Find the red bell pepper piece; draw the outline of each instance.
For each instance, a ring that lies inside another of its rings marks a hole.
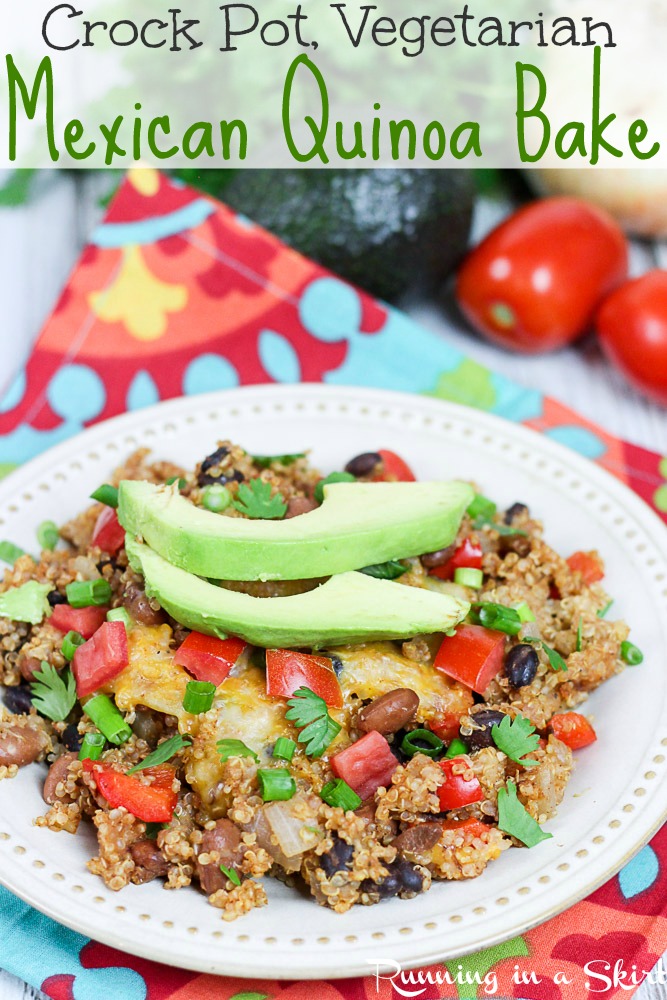
[[[174,654],[174,663],[184,666],[197,680],[211,682],[218,686],[225,680],[248,644],[238,637],[230,637],[223,640],[216,637],[193,631],[187,637]]]
[[[144,769],[142,773],[153,778],[151,785],[144,784],[139,776],[122,773],[103,763],[86,758],[83,762],[84,770],[92,776],[99,791],[112,808],[124,807],[128,812],[145,822],[166,823],[171,821],[179,797],[173,789],[175,773],[173,767],[164,764]]]
[[[429,719],[428,722],[430,728],[439,738],[448,743],[459,736],[460,726],[460,717],[457,713],[451,712],[443,712],[439,717]]]
[[[445,760],[441,760],[439,764],[444,776],[444,782],[438,789],[438,795],[442,812],[458,809],[462,807],[483,800],[484,794],[480,782],[475,775],[469,778],[458,772],[463,771],[471,765],[468,759],[465,755]]]
[[[550,725],[554,735],[571,749],[576,750],[587,746],[596,741],[597,735],[591,723],[581,714],[573,712],[555,714],[551,720]]]
[[[398,761],[393,754],[385,737],[376,731],[371,731],[350,746],[331,757],[331,767],[335,776],[344,780],[359,796],[363,800],[370,798],[380,786],[386,787],[390,784],[394,772],[398,766]]]
[[[91,694],[113,679],[127,666],[129,659],[126,628],[122,620],[103,623],[89,640],[76,649],[72,663],[72,669],[76,682],[77,693],[80,698]]]
[[[458,830],[464,834],[468,834],[473,838],[478,838],[489,832],[489,827],[481,821],[471,817],[464,819],[443,821],[442,826],[444,831],[453,830]]]
[[[483,553],[481,546],[479,544],[472,542],[470,538],[466,538],[456,550],[451,558],[444,563],[431,569],[430,574],[444,580],[449,580],[453,579],[456,568],[470,568],[481,569]]]
[[[572,572],[580,572],[584,583],[588,586],[603,579],[604,572],[598,556],[596,552],[575,551],[566,561]]]
[[[406,462],[398,455],[392,451],[384,449],[379,449],[378,454],[382,457],[383,469],[382,475],[376,477],[379,481],[395,480],[403,482],[412,482],[416,480],[416,477]]]
[[[78,632],[86,639],[90,639],[100,626],[105,623],[108,607],[91,606],[82,608],[75,608],[63,603],[54,606],[47,621],[63,633],[70,631]]]
[[[504,663],[506,637],[504,633],[476,625],[461,625],[456,628],[455,636],[445,636],[434,661],[434,667],[438,670],[468,687],[479,694],[483,694],[492,679],[502,670]]]
[[[291,698],[299,687],[307,687],[322,698],[329,707],[342,707],[343,701],[341,689],[330,659],[326,657],[315,656],[284,649],[266,650],[267,683],[265,688],[269,696]]]
[[[91,544],[112,555],[118,552],[125,542],[125,531],[119,522],[116,509],[109,507],[104,507],[97,519],[92,535]]]

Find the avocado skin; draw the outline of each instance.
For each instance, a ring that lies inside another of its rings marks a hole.
[[[287,244],[366,291],[391,303],[407,295],[428,296],[439,290],[467,250],[475,190],[472,172],[464,169],[252,170],[239,171],[225,186],[221,194],[228,205],[275,234]]]

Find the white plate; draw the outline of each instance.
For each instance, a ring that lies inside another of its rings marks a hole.
[[[476,880],[435,884],[427,894],[410,901],[394,900],[339,916],[269,879],[269,906],[228,925],[195,889],[166,893],[158,882],[113,894],[84,868],[95,847],[93,833],[55,834],[30,825],[44,808],[40,794],[44,768],[26,767],[17,779],[0,783],[0,880],[22,898],[60,922],[115,947],[159,961],[206,972],[243,976],[287,978],[328,978],[372,973],[376,959],[394,959],[405,967],[451,958],[510,939],[573,904],[615,873],[660,825],[667,811],[667,673],[667,533],[664,526],[636,496],[600,468],[535,433],[480,412],[430,399],[366,389],[306,386],[256,387],[173,401],[101,424],[30,462],[0,485],[0,534],[30,550],[35,548],[35,527],[44,517],[63,521],[81,509],[89,494],[134,447],[143,446],[189,467],[227,436],[258,453],[285,453],[311,448],[313,461],[326,471],[340,468],[353,454],[386,446],[404,455],[420,478],[470,478],[504,506],[520,499],[546,522],[546,538],[563,553],[598,547],[607,562],[606,586],[615,597],[613,613],[631,623],[633,640],[645,651],[644,664],[610,681],[592,696],[584,711],[595,715],[599,741],[577,755],[577,767],[557,817],[546,825],[554,838],[531,850],[509,850]]]

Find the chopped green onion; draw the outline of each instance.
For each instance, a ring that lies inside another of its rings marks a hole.
[[[487,628],[503,632],[509,635],[516,635],[521,631],[522,622],[517,612],[514,608],[491,602],[483,602],[474,605],[474,610],[470,613],[473,621]]]
[[[468,514],[472,519],[481,517],[487,520],[491,520],[497,511],[497,505],[492,501],[486,497],[480,494],[476,494],[466,510]]]
[[[275,744],[273,752],[273,758],[280,759],[290,762],[296,749],[296,743],[291,739],[284,737],[279,737]]]
[[[416,729],[406,734],[401,743],[400,749],[407,756],[411,757],[418,753],[421,753],[429,757],[434,758],[441,752],[444,746],[443,742],[436,734],[429,730],[425,729]]]
[[[326,477],[318,481],[314,490],[314,499],[321,504],[324,499],[324,487],[329,484],[343,482],[357,482],[356,477],[349,473],[345,472],[332,472]]]
[[[468,753],[468,746],[464,741],[458,738],[454,738],[450,743],[445,756],[449,759]]]
[[[229,868],[222,864],[219,864],[220,870],[235,886],[241,886],[241,880],[238,874],[234,868]]]
[[[522,623],[532,622],[536,620],[536,617],[526,602],[522,602],[514,607],[518,616]]]
[[[599,609],[597,613],[597,617],[604,619],[610,609],[614,603],[614,599],[610,599],[603,608]]]
[[[84,735],[78,758],[80,760],[88,759],[97,760],[101,757],[106,740],[104,735],[99,732],[92,732]]]
[[[130,727],[125,721],[119,710],[105,694],[97,694],[86,700],[82,705],[84,713],[89,717],[109,742],[119,745],[127,742],[133,734]]]
[[[181,477],[175,476],[170,476],[166,481],[165,485],[172,485],[177,482],[179,491],[184,490],[187,484],[185,479]]]
[[[625,663],[631,666],[635,666],[641,664],[644,658],[642,651],[637,646],[631,642],[626,640],[621,643],[620,650],[621,657]]]
[[[125,626],[126,632],[129,632],[133,627],[134,623],[127,610],[123,607],[118,607],[108,610],[106,617],[107,621],[122,621]]]
[[[577,631],[576,640],[576,651],[579,652],[582,650],[582,637],[583,623],[583,619],[580,615]]]
[[[192,742],[191,737],[177,734],[157,745],[159,746],[139,763],[129,769],[128,774],[132,774],[140,770],[162,764],[168,761],[185,748],[190,746]]]
[[[94,491],[90,496],[91,499],[110,507],[118,508],[118,488],[110,484],[103,484]]]
[[[0,560],[12,565],[21,557],[27,554],[22,548],[8,541],[0,541]]]
[[[323,801],[333,807],[341,808],[346,811],[358,808],[361,804],[362,800],[354,790],[342,779],[334,779],[325,784],[320,791],[320,796]]]
[[[212,706],[216,690],[216,686],[212,682],[200,681],[188,681],[182,705],[185,711],[191,714],[201,714],[209,711]]]
[[[109,603],[112,597],[111,587],[108,581],[102,577],[94,580],[80,581],[75,581],[66,585],[66,594],[68,602],[73,608],[79,608],[93,606],[103,606]]]
[[[222,763],[231,757],[240,757],[249,756],[258,761],[259,759],[257,754],[239,739],[221,739],[216,745]]]
[[[59,534],[57,526],[53,520],[45,520],[37,527],[37,539],[41,549],[53,551],[59,539]]]
[[[290,465],[299,459],[306,458],[306,452],[296,453],[270,456],[266,455],[255,455],[251,456],[253,462],[261,468],[269,468],[272,463],[278,463],[282,465]]]
[[[483,573],[481,569],[466,567],[457,567],[454,573],[454,583],[461,585],[477,589],[481,587],[483,583]]]
[[[67,661],[71,662],[78,647],[84,644],[86,640],[80,633],[71,630],[67,632],[63,638],[61,649],[62,654]]]
[[[232,496],[229,490],[224,486],[220,484],[213,484],[205,488],[202,497],[202,504],[205,509],[212,512],[222,512],[229,506],[232,500]]]
[[[258,769],[257,776],[261,795],[264,802],[290,800],[296,792],[296,784],[288,769],[282,768],[275,768],[273,769]]]
[[[370,565],[361,569],[360,572],[372,577],[379,579],[393,580],[398,578],[408,571],[408,567],[401,561],[392,560],[384,563]]]

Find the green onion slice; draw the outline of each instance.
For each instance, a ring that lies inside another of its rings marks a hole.
[[[643,662],[644,656],[641,650],[636,645],[631,642],[626,640],[621,643],[620,650],[621,657],[627,665],[634,666],[641,664]]]
[[[127,633],[133,628],[134,623],[127,610],[123,607],[119,607],[108,610],[106,617],[107,621],[122,621]]]
[[[497,505],[490,499],[480,494],[476,494],[467,509],[468,515],[472,518],[482,517],[486,520],[491,520],[497,511]]]
[[[258,769],[257,776],[261,795],[264,802],[290,800],[296,792],[296,784],[294,779],[286,768],[274,768],[272,769]]]
[[[514,607],[522,623],[532,622],[536,620],[536,617],[526,602],[522,602]]]
[[[401,751],[410,757],[418,753],[422,753],[429,757],[434,758],[441,752],[444,746],[443,742],[436,734],[429,730],[425,729],[416,729],[406,734],[401,743]]]
[[[183,749],[190,746],[192,742],[191,737],[177,734],[158,745],[155,750],[140,762],[129,769],[128,774],[132,774],[138,771],[167,762]]]
[[[110,484],[103,484],[94,491],[90,496],[91,499],[110,507],[117,508],[118,506],[118,489]]]
[[[21,557],[27,554],[23,549],[11,542],[7,541],[0,541],[0,560],[12,565]]]
[[[445,756],[449,759],[468,753],[468,747],[466,743],[459,738],[455,738],[449,745]]]
[[[46,520],[41,522],[37,529],[37,539],[41,549],[52,551],[55,547],[59,540],[59,534],[57,526],[53,520]]]
[[[521,631],[522,622],[516,610],[513,608],[491,602],[475,603],[471,616],[476,623],[488,628],[510,635],[516,635]]]
[[[284,737],[279,737],[275,744],[273,752],[273,758],[280,759],[290,762],[296,749],[296,743],[291,739]]]
[[[605,606],[597,611],[597,617],[604,619],[614,603],[614,599],[612,597],[605,605]]]
[[[104,735],[100,732],[92,732],[84,735],[78,758],[80,760],[88,759],[97,760],[101,757],[106,740]]]
[[[111,586],[106,579],[100,578],[95,580],[83,581],[75,581],[66,585],[66,594],[68,602],[73,608],[79,608],[93,606],[103,606],[109,603],[112,597]]]
[[[77,648],[85,643],[85,638],[78,632],[70,630],[65,635],[63,638],[61,649],[62,654],[67,661],[71,662]]]
[[[324,802],[333,807],[341,808],[346,811],[358,808],[361,804],[362,800],[356,792],[342,779],[334,779],[325,784],[320,791],[320,796]]]
[[[577,631],[576,638],[576,651],[579,652],[582,650],[582,643],[583,623],[583,619],[580,615]]]
[[[257,754],[239,739],[221,739],[216,745],[222,763],[231,757],[239,757],[250,756],[258,762],[259,758]]]
[[[200,681],[188,681],[183,701],[183,707],[186,712],[197,715],[209,711],[212,706],[216,690],[216,686],[212,682]]]
[[[222,484],[213,484],[205,488],[202,497],[202,504],[205,509],[212,512],[222,512],[229,506],[232,500],[231,492]]]
[[[130,727],[125,721],[119,710],[105,694],[98,694],[91,697],[82,704],[84,713],[89,717],[109,742],[119,745],[127,742],[133,734]]]
[[[481,569],[466,567],[457,567],[454,573],[454,583],[461,585],[477,589],[481,587],[483,583],[483,573]]]

